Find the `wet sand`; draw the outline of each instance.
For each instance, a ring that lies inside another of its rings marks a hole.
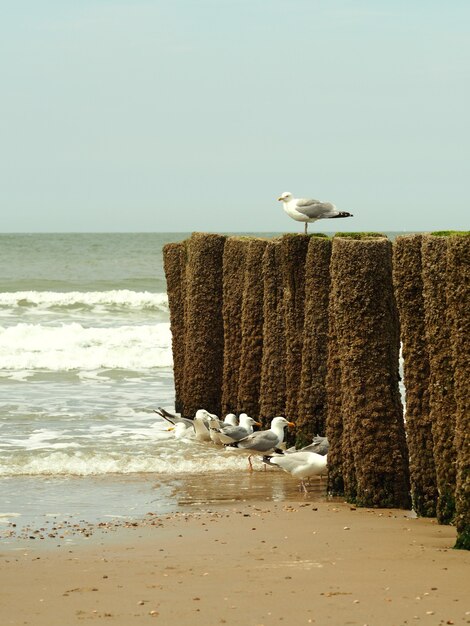
[[[211,502],[202,507],[200,499],[207,489],[194,494],[193,508],[158,515],[152,509],[141,519],[88,524],[86,532],[62,528],[57,536],[37,540],[14,537],[0,548],[0,625],[66,626],[94,622],[122,626],[133,624],[166,624],[270,626],[276,624],[392,625],[419,624],[470,624],[470,553],[453,550],[456,529],[437,525],[434,520],[418,519],[403,510],[356,509],[347,504],[319,499],[318,485],[308,497],[295,492],[296,483],[285,475],[289,501],[265,500],[255,488],[256,500],[249,497]],[[257,475],[255,483],[267,479]]]

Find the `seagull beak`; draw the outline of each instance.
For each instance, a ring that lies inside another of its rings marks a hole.
[[[295,429],[295,424],[293,422],[289,422],[287,423],[289,430]]]
[[[174,426],[172,427],[170,427],[166,430],[168,431],[172,431],[176,428]]]
[[[281,201],[284,199],[281,197],[280,197],[276,200]]]
[[[263,425],[259,422],[254,422],[254,426],[255,425],[259,427],[260,427]]]

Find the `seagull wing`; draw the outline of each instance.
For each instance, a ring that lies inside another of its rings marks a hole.
[[[192,427],[193,429],[194,425],[193,420],[187,418],[181,417],[171,413],[160,407],[153,411],[164,419],[174,425],[178,423],[183,423],[187,428]]]
[[[242,440],[248,436],[248,431],[243,426],[238,426],[222,425],[219,430],[220,433],[228,438],[233,442]],[[221,440],[225,443],[224,439]]]
[[[264,431],[259,431],[255,432],[241,440],[237,444],[238,449],[245,449],[260,452],[266,452],[276,447],[279,442],[279,437],[271,430]]]
[[[334,204],[328,202],[324,202],[314,199],[300,199],[296,201],[296,210],[300,213],[311,219],[319,219],[335,215],[338,212]]]

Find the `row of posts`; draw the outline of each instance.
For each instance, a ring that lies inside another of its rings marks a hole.
[[[380,234],[367,233],[327,236],[285,235],[272,239],[195,233],[185,241],[165,245],[164,252],[173,346],[176,410],[190,417],[201,407],[220,415],[245,412],[267,424],[276,414],[296,422],[296,446],[307,445],[315,434],[327,435],[330,441],[328,491],[361,506],[414,508],[418,515],[438,518],[439,523],[457,523],[457,547],[470,549],[470,483],[469,336],[470,236],[456,233],[400,236],[393,243]],[[407,417],[405,421],[399,385],[400,345],[403,351]]]

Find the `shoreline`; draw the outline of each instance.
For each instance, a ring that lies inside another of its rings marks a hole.
[[[60,546],[32,541],[13,550],[1,548],[0,622],[4,625],[69,626],[97,619],[116,626],[146,623],[207,625],[226,624],[255,626],[281,624],[356,624],[360,625],[451,624],[470,623],[468,572],[470,553],[452,549],[457,532],[453,527],[437,525],[436,520],[412,517],[410,511],[391,509],[360,509],[345,503],[308,499],[299,494],[289,502],[259,500],[211,503],[198,510],[156,514],[150,512],[142,519],[106,526],[94,525],[91,534],[72,545],[64,543]]]

